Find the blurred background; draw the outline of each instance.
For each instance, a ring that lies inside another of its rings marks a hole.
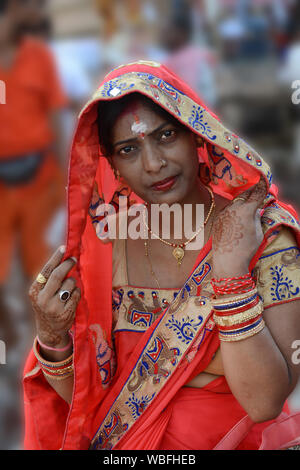
[[[17,0],[0,0],[0,79],[6,84],[6,104],[0,104],[0,338],[6,345],[5,357],[0,358],[0,449],[22,449],[23,428],[21,376],[24,362],[34,336],[33,316],[27,298],[28,287],[48,256],[64,241],[66,175],[70,145],[78,111],[108,71],[121,64],[138,59],[154,60],[165,63],[194,88],[230,129],[241,136],[260,153],[271,166],[282,199],[300,208],[299,176],[300,160],[300,2],[294,0]],[[291,396],[290,407],[300,411],[300,387]]]

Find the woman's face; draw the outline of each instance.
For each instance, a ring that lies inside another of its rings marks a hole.
[[[112,134],[113,154],[111,158],[112,164],[136,194],[148,203],[184,203],[193,202],[198,191],[197,178],[199,166],[196,139],[196,135],[179,124],[175,125],[156,113],[144,103],[137,101],[118,118],[114,126]]]

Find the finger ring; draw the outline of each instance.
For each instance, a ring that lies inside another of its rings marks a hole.
[[[66,290],[61,290],[59,293],[59,297],[62,302],[66,302],[70,297],[71,294],[70,291]]]
[[[234,199],[233,202],[235,202],[239,200],[244,201],[242,202],[246,202],[246,198],[240,197],[238,197]]]
[[[40,284],[44,284],[48,281],[47,280],[43,274],[39,273],[36,278],[36,281]]]

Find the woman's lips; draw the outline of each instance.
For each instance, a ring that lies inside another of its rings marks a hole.
[[[166,191],[172,188],[177,179],[177,176],[172,176],[174,177],[170,177],[156,183],[151,186],[155,191]]]

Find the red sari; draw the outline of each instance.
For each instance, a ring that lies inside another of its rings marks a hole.
[[[254,425],[232,394],[223,376],[199,389],[183,387],[194,377],[205,370],[219,347],[218,333],[212,318],[208,284],[210,270],[211,240],[202,249],[190,275],[175,299],[145,331],[113,331],[112,298],[112,246],[99,241],[89,217],[89,210],[98,198],[94,183],[109,202],[116,188],[112,172],[105,158],[101,158],[97,126],[97,101],[117,99],[130,92],[139,92],[149,97],[197,134],[203,137],[205,144],[199,151],[199,160],[205,163],[206,170],[201,177],[209,177],[212,190],[230,200],[258,182],[262,174],[269,188],[262,217],[264,240],[249,268],[255,270],[258,260],[268,261],[283,251],[277,247],[272,253],[264,251],[279,239],[280,229],[285,226],[293,235],[294,245],[281,236],[285,250],[297,250],[300,243],[299,223],[292,208],[278,201],[275,187],[271,183],[272,176],[269,167],[253,149],[226,128],[212,112],[206,108],[197,95],[171,72],[159,64],[143,61],[117,68],[107,76],[81,114],[73,144],[69,170],[67,250],[65,257],[76,256],[79,261],[70,275],[75,276],[82,293],[74,325],[74,385],[72,402],[70,408],[46,382],[34,356],[31,351],[26,364],[24,378],[25,410],[25,449],[209,449],[220,448],[241,449],[280,448],[300,442],[300,415],[290,416],[287,406],[277,420]],[[298,272],[293,279],[296,289],[291,288],[283,294],[281,289],[265,291],[265,307],[300,298],[300,280]]]

